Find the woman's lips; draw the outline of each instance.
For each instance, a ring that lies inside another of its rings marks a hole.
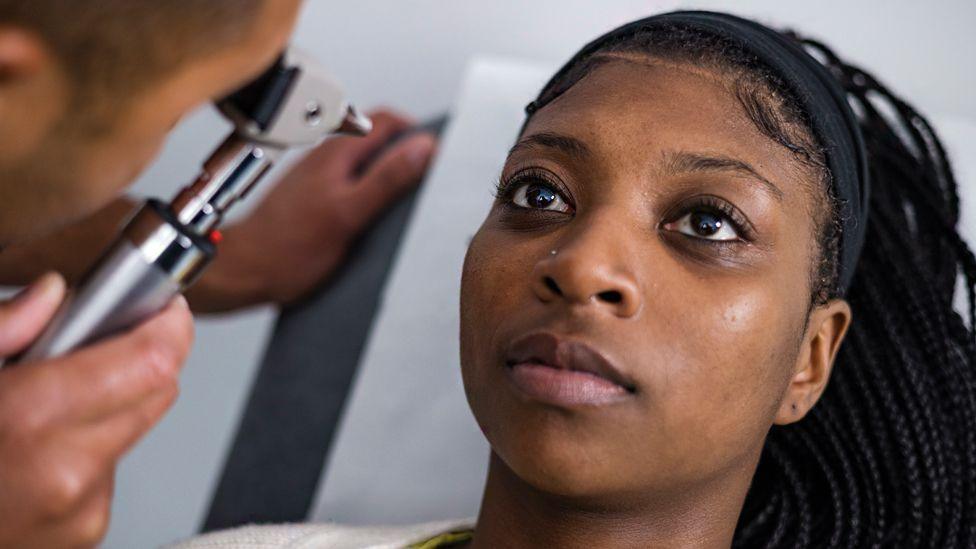
[[[518,389],[527,396],[545,403],[566,407],[579,406],[595,406],[617,402],[632,394],[624,388],[607,380],[586,372],[556,368],[547,365],[531,363],[519,363],[509,367],[509,375]]]
[[[515,341],[508,349],[505,363],[509,378],[525,396],[545,403],[566,407],[603,405],[618,402],[631,396],[635,393],[634,385],[607,359],[600,353],[582,342],[562,339],[550,333],[543,332],[531,334]]]

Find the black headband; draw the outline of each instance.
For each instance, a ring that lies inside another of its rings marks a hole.
[[[839,287],[842,293],[849,288],[865,237],[870,187],[865,146],[857,119],[848,102],[846,92],[824,66],[792,39],[774,30],[749,20],[726,14],[701,11],[679,11],[649,17],[627,24],[607,33],[586,45],[556,73],[543,89],[543,93],[559,81],[579,62],[611,43],[638,33],[651,32],[663,26],[676,26],[704,31],[736,44],[783,80],[808,117],[816,138],[823,148],[835,195],[839,201],[841,228],[839,255]],[[545,104],[540,104],[541,96],[525,108],[529,117]]]

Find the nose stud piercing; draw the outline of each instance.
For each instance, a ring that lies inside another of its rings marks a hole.
[[[550,255],[556,255],[558,251],[557,249],[554,249],[550,250]]]

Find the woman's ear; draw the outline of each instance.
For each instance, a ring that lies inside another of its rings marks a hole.
[[[843,299],[834,299],[823,305],[815,307],[810,313],[806,329],[792,376],[774,420],[774,424],[783,425],[795,422],[803,418],[819,399],[825,388],[829,379],[837,352],[851,322],[852,314],[849,304]]]

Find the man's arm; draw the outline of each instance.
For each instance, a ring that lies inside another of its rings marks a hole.
[[[287,303],[299,299],[332,273],[339,266],[352,242],[387,206],[421,179],[435,147],[433,136],[419,133],[384,150],[390,139],[409,127],[410,123],[403,117],[382,110],[371,114],[375,128],[368,137],[336,137],[325,142],[292,167],[247,218],[222,230],[224,237],[216,258],[186,295],[194,312],[222,312],[266,302]],[[122,197],[87,218],[31,243],[7,247],[0,255],[0,285],[24,285],[50,269],[62,273],[71,284],[78,280],[102,251],[115,238],[123,221],[134,211],[135,201]]]
[[[58,271],[70,282],[76,281],[118,233],[121,224],[133,210],[135,202],[127,198],[120,198],[87,218],[26,244],[15,245],[4,248],[0,256],[0,285],[26,285],[48,271]]]

